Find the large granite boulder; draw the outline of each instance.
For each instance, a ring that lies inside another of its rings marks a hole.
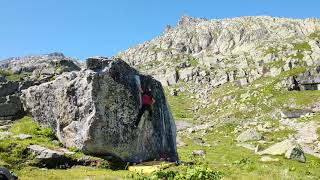
[[[10,81],[8,82],[3,82],[1,83],[0,81],[0,97],[1,97],[5,96],[10,95],[18,91],[19,85],[19,83],[18,82],[14,82]]]
[[[13,95],[9,95],[5,97],[0,97],[0,120],[9,120],[19,118],[23,113],[23,109],[22,105],[20,101],[19,94],[15,94]]]
[[[109,59],[100,57],[87,59],[87,69],[77,72],[65,73],[53,81],[36,86],[31,87],[27,90],[23,90],[23,102],[26,111],[32,114],[35,120],[44,126],[50,127],[54,129],[59,140],[68,148],[77,148],[88,154],[111,155],[121,158],[123,161],[136,162],[160,158],[168,158],[171,160],[178,160],[176,148],[176,127],[166,100],[161,83],[149,76],[145,76],[140,74],[123,61],[118,59]],[[143,89],[150,88],[156,102],[153,106],[153,113],[151,119],[146,112],[140,122],[139,129],[131,128],[139,111],[140,101],[138,86],[136,80],[136,75],[140,75],[141,85]]]
[[[49,54],[36,56],[30,56],[11,58],[6,60],[0,61],[0,119],[9,120],[13,120],[21,117],[24,113],[19,97],[21,93],[21,91],[35,85],[38,85],[52,80],[56,77],[64,72],[77,71],[81,69],[80,64],[74,59],[66,57],[61,53],[53,53]]]

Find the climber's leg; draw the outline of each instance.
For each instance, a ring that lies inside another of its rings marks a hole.
[[[139,123],[143,114],[145,111],[146,109],[147,111],[147,106],[143,105],[141,109],[140,109],[136,120],[135,121],[135,126],[138,126]]]
[[[151,105],[147,105],[146,109],[149,113],[149,120],[151,121],[152,120],[152,116],[153,112],[152,107]]]

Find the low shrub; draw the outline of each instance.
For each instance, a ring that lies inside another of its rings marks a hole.
[[[214,171],[211,169],[206,165],[192,165],[186,167],[182,166],[177,170],[163,170],[155,172],[149,176],[146,176],[142,174],[133,174],[129,175],[128,179],[148,180],[156,180],[160,179],[167,180],[186,180],[184,179],[193,180],[208,180],[206,179],[215,180],[220,179],[223,177],[223,173],[218,171]]]

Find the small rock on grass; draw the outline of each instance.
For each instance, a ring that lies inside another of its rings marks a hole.
[[[27,134],[19,134],[14,137],[16,137],[22,140],[28,139],[32,139],[32,136]]]
[[[305,163],[306,162],[306,158],[302,149],[298,147],[292,147],[289,149],[288,150],[285,155],[285,157],[289,159],[296,160],[296,161]]]
[[[259,140],[263,139],[263,137],[259,132],[258,133],[256,129],[252,128],[253,129],[249,129],[243,132],[237,137],[237,141],[240,142],[244,142],[254,140],[258,141]]]

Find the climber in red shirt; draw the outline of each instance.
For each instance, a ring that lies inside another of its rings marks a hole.
[[[153,98],[151,91],[151,89],[148,89],[148,90],[142,93],[142,105],[141,109],[140,109],[136,120],[134,126],[137,127],[141,119],[141,118],[145,111],[148,111],[149,113],[150,120],[151,120],[152,114],[152,106],[155,102],[155,100]]]

